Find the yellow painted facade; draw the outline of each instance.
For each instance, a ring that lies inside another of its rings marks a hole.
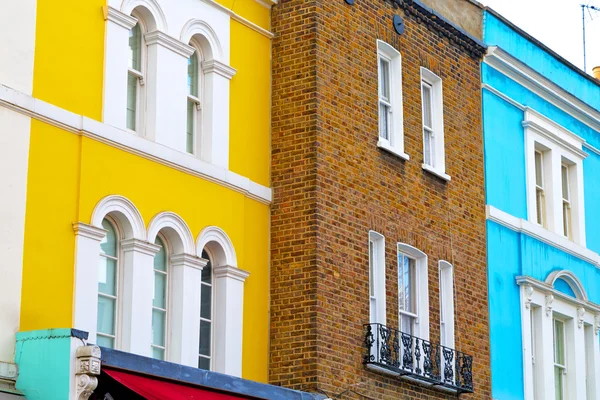
[[[31,128],[23,268],[20,331],[73,326],[75,237],[72,224],[78,222],[89,223],[96,204],[107,195],[121,195],[130,200],[140,212],[147,227],[153,217],[164,210],[173,212],[185,219],[195,239],[206,226],[218,226],[226,232],[235,247],[239,268],[251,273],[244,286],[243,365],[242,377],[261,382],[267,382],[269,319],[269,206],[232,189],[116,147],[38,120],[33,120]],[[65,110],[101,121],[102,110],[105,25],[102,8],[107,3],[102,0],[38,0],[35,54],[33,96]],[[263,186],[270,187],[270,38],[236,21],[231,20],[231,66],[238,71],[231,82],[230,107],[230,170]],[[254,0],[218,0],[221,4],[262,28],[269,29],[270,10]]]

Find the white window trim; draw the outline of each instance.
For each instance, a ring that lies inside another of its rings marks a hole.
[[[445,330],[445,335],[446,340],[440,340],[441,344],[442,345],[455,350],[455,315],[454,292],[454,272],[453,265],[446,261],[440,260],[438,264],[439,265],[440,305],[440,331]],[[439,338],[442,338],[441,333]]]
[[[410,160],[409,155],[405,153],[404,142],[403,113],[402,74],[402,60],[400,52],[390,45],[380,40],[377,40],[377,70],[379,71],[379,59],[383,58],[389,61],[390,69],[389,73],[391,114],[390,140],[385,140],[379,136],[379,126],[377,131],[378,139],[378,147],[405,160]],[[379,98],[378,101],[378,118],[379,120]],[[379,87],[379,72],[378,73],[378,89]]]
[[[554,374],[553,319],[557,317],[565,322],[566,355],[567,373],[565,382],[569,400],[600,400],[600,385],[595,383],[600,381],[600,346],[597,335],[600,330],[600,305],[589,302],[581,284],[574,274],[567,271],[555,271],[543,282],[527,276],[516,277],[516,282],[520,286],[523,357],[525,392],[525,400],[554,399]],[[586,394],[586,350],[593,358],[589,360],[595,380],[591,384],[594,393]],[[533,309],[536,309],[535,366],[535,380],[531,361],[532,353],[531,322]],[[555,289],[554,282],[559,278],[563,279],[573,290],[578,298],[573,298]],[[593,329],[596,335],[592,342],[593,350],[586,349],[585,329]]]
[[[417,318],[415,322],[415,327],[414,336],[424,340],[429,340],[429,298],[428,275],[428,258],[426,254],[420,250],[410,245],[403,243],[397,243],[397,252],[407,256],[415,260],[416,294],[416,310]],[[396,257],[396,268],[398,268],[397,261],[397,254]]]
[[[378,323],[386,326],[386,302],[385,257],[385,237],[379,233],[374,231],[369,231],[369,246],[371,241],[374,246],[374,252],[377,259],[373,273],[376,308],[377,319],[370,313],[369,323]],[[369,301],[369,308],[370,306],[371,298]]]
[[[546,229],[555,233],[584,247],[586,246],[584,199],[583,161],[588,155],[582,150],[583,140],[559,125],[530,109],[526,109],[524,118],[526,161],[528,220],[537,225],[536,187],[535,182],[535,150],[544,150],[544,158],[545,207]],[[571,205],[571,230],[572,238],[567,238],[563,235],[561,166],[566,161],[570,165],[569,170]]]
[[[127,74],[136,77],[136,109],[135,130],[128,129],[125,124],[125,129],[129,132],[144,137],[146,133],[146,101],[147,89],[146,85],[148,66],[148,56],[147,45],[145,35],[148,31],[148,26],[143,19],[142,17],[134,13],[130,16],[135,19],[140,28],[140,69],[136,70],[130,67],[127,68]]]
[[[431,71],[423,67],[420,68],[421,76],[421,82],[424,82],[431,86],[432,100],[431,109],[433,121],[434,150],[435,166],[433,166],[423,163],[422,168],[426,171],[431,173],[441,178],[446,181],[450,181],[451,177],[446,174],[444,129],[443,87],[442,79]],[[421,83],[420,88],[422,105],[423,103],[422,90]],[[423,137],[424,126],[422,126],[421,133],[421,137]],[[423,115],[423,107],[421,113]]]

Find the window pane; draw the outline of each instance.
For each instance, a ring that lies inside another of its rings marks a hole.
[[[115,301],[116,300],[100,296],[98,298],[97,332],[103,333],[111,335],[115,334],[114,324],[115,320]]]
[[[187,104],[187,118],[186,141],[186,151],[192,155],[194,151],[194,142],[195,122],[196,104],[192,101],[188,99]]]
[[[399,310],[405,310],[405,304],[404,283],[404,273],[405,263],[406,257],[401,254],[398,254],[398,298]]]
[[[541,153],[536,151],[535,154],[535,165],[536,181],[536,185],[542,188],[544,187],[543,180],[543,160],[542,155]]]
[[[536,188],[536,197],[537,219],[537,223],[541,225],[544,225],[545,206],[544,199],[544,194],[543,190],[539,189]]]
[[[376,261],[374,258],[375,257],[374,252],[374,243],[371,241],[369,241],[369,278],[370,296],[375,296],[374,281],[374,265]]]
[[[380,96],[385,100],[389,101],[389,92],[390,94],[389,85],[390,87],[389,80],[389,69],[390,69],[388,61],[380,57],[379,74]]]
[[[152,358],[160,360],[164,360],[164,349],[153,347],[152,350]]]
[[[555,390],[555,396],[556,400],[563,400],[564,388],[564,380],[563,369],[555,366],[554,368]]]
[[[426,127],[433,128],[432,119],[432,95],[431,86],[423,81],[422,85],[423,115],[423,123]]]
[[[210,370],[210,360],[209,358],[199,357],[199,359],[198,368],[206,370]]]
[[[434,146],[432,133],[429,129],[424,129],[424,164],[434,167],[434,154],[433,156]]]
[[[117,296],[116,285],[116,260],[111,259],[101,256],[100,261],[98,273],[98,291],[101,293],[113,296]]]
[[[561,166],[562,178],[562,193],[563,199],[568,201],[569,199],[569,190],[568,171],[568,167],[564,165]]]
[[[160,346],[165,346],[165,332],[166,314],[164,311],[153,309],[152,314],[152,344]]]
[[[207,252],[203,250],[202,254],[202,258],[208,260],[208,262],[206,266],[202,269],[202,282],[211,284],[212,282],[212,263],[210,258]]]
[[[194,52],[188,60],[188,74],[187,78],[188,90],[188,94],[198,98],[198,59],[197,52]]]
[[[129,32],[129,68],[137,71],[141,71],[141,32],[140,25],[136,24]]]
[[[154,272],[154,288],[153,307],[159,308],[166,309],[166,293],[167,277],[165,274],[158,272]]]
[[[157,236],[155,243],[156,245],[160,246],[160,249],[156,254],[154,258],[154,269],[159,271],[163,271],[166,272],[167,270],[166,254],[165,245],[163,241]]]
[[[112,224],[105,218],[102,222],[102,227],[108,232],[102,240],[100,245],[102,252],[110,256],[115,257],[117,256],[117,250],[116,233],[114,228]]]
[[[200,351],[199,351],[201,355],[210,356],[211,338],[211,323],[206,321],[201,321],[200,324]]]
[[[563,202],[563,232],[564,236],[569,237],[571,236],[571,211],[570,204],[566,202]]]
[[[107,348],[114,348],[114,339],[112,338],[98,335],[96,340],[96,344],[99,346],[101,346]]]
[[[137,92],[138,78],[131,74],[128,74],[127,97],[126,127],[131,130],[136,130],[137,101]]]
[[[414,332],[413,327],[414,321],[413,317],[412,317],[405,315],[401,315],[400,320],[400,328],[401,332],[403,332],[407,334],[414,335]]]
[[[554,360],[556,364],[565,365],[565,360],[564,356],[565,352],[564,343],[565,338],[564,337],[564,323],[558,320],[554,320],[554,331],[555,329],[554,336]]]
[[[390,109],[387,105],[380,103],[379,106],[379,127],[380,137],[386,140],[389,140],[389,109]]]
[[[212,298],[212,287],[207,285],[201,285],[201,318],[211,319],[211,310],[212,306],[211,302]]]

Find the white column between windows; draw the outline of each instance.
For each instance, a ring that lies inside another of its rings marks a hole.
[[[106,23],[104,78],[103,109],[103,122],[122,129],[126,129],[127,91],[127,75],[129,56],[129,31],[137,23],[136,19],[117,10],[109,6],[104,8]]]
[[[234,69],[216,60],[202,62],[202,69],[204,74],[203,99],[207,99],[204,103],[203,108],[202,131],[200,147],[201,151],[200,158],[205,161],[227,169],[229,166],[229,115],[230,81],[236,72]]]
[[[572,319],[565,323],[567,352],[567,373],[566,377],[568,394],[567,398],[582,399],[588,399],[586,396],[586,380],[585,339],[583,321],[583,316],[586,311],[582,308],[577,308],[578,315],[577,319]]]
[[[234,267],[226,265],[213,268],[215,293],[214,336],[214,371],[234,376],[241,377],[242,369],[242,350],[244,283],[250,273]]]
[[[207,261],[192,255],[184,254],[170,256],[171,266],[171,306],[169,320],[170,334],[171,340],[169,344],[168,361],[192,367],[198,367],[198,355],[200,320],[201,288],[201,272]]]
[[[187,78],[188,58],[195,52],[192,47],[159,31],[145,33],[148,57],[147,62],[146,137],[151,140],[182,152],[186,152],[186,118]]]
[[[537,376],[539,377],[536,387],[536,400],[541,399],[555,399],[554,370],[554,345],[553,339],[554,335],[553,318],[553,314],[552,310],[554,299],[552,294],[542,295],[541,299],[542,309],[541,319],[539,327],[541,332],[536,337],[540,346],[536,346],[537,351],[536,368],[539,373]]]
[[[592,379],[591,385],[589,385],[592,392],[588,396],[589,400],[600,400],[600,343],[598,335],[600,328],[600,314],[596,314],[594,317],[594,325],[591,327],[593,334],[591,338],[591,344],[588,349],[591,360],[590,364]]]
[[[82,223],[75,223],[73,226],[76,236],[75,253],[75,274],[74,297],[74,328],[88,332],[88,340],[91,344],[96,342],[98,302],[98,269],[100,253],[100,244],[107,232],[103,229]]]
[[[128,239],[121,242],[121,246],[123,254],[122,273],[122,296],[118,329],[118,336],[117,349],[144,356],[151,356],[152,332],[152,310],[154,290],[154,256],[160,250],[160,246],[147,242],[135,239]]]

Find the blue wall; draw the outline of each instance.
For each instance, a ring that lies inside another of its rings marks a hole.
[[[519,288],[515,281],[517,276],[526,275],[542,281],[553,271],[566,269],[574,273],[582,283],[591,301],[600,305],[600,270],[595,266],[525,234],[515,232],[492,221],[487,221],[488,278],[492,376],[492,397],[504,400],[524,399],[520,302]],[[486,203],[519,218],[527,219],[525,148],[524,130],[522,126],[524,116],[521,108],[497,95],[491,90],[483,89],[483,120],[486,188]],[[600,110],[600,87],[579,74],[493,15],[486,11],[484,25],[484,41],[489,45],[497,45],[555,83],[594,107]],[[529,107],[583,138],[591,146],[600,149],[600,133],[564,112],[488,65],[482,64],[482,81],[520,105]],[[588,147],[583,149],[590,155],[584,160],[584,180],[587,248],[600,253],[600,156]],[[563,281],[559,280],[554,288],[574,297],[572,289]]]

